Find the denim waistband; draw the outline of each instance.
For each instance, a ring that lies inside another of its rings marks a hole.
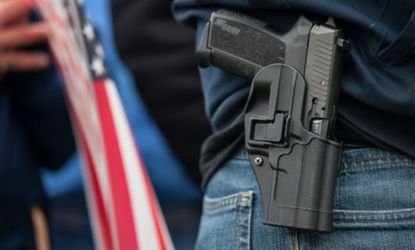
[[[407,166],[415,166],[415,160],[404,154],[394,151],[384,149],[376,148],[357,148],[353,149],[344,149],[342,157],[342,171],[355,171],[359,169],[367,170],[370,169],[379,169],[392,167]]]
[[[352,171],[372,169],[379,169],[400,166],[406,166],[410,165],[415,167],[415,160],[404,154],[379,148],[347,148],[343,149],[341,164],[341,171]],[[243,147],[234,154],[232,158],[242,160],[248,160],[248,153],[245,147]]]

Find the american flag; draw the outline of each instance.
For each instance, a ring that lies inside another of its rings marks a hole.
[[[39,11],[43,18],[50,26],[49,40],[56,64],[60,70],[64,85],[79,150],[83,156],[84,187],[87,199],[96,248],[105,250],[116,249],[123,250],[146,249],[174,249],[153,190],[137,148],[115,85],[111,79],[109,70],[105,67],[105,54],[94,29],[83,13],[82,0],[35,0]]]

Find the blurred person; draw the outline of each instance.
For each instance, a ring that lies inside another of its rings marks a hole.
[[[176,23],[171,12],[171,0],[144,1],[124,0],[112,0],[112,12],[114,27],[114,36],[117,48],[123,61],[133,74],[137,87],[149,111],[173,150],[183,164],[187,173],[196,183],[200,183],[200,174],[197,168],[199,161],[201,144],[210,132],[210,127],[204,110],[203,97],[199,78],[194,56],[194,31],[187,27]]]
[[[164,167],[165,174],[170,175],[179,171],[183,172],[190,177],[194,186],[200,186],[201,177],[198,168],[202,143],[210,132],[210,127],[205,113],[200,82],[194,56],[194,32],[189,28],[175,22],[171,12],[171,0],[146,0],[142,1],[126,0],[111,0],[114,29],[114,37],[116,45],[122,60],[131,71],[134,77],[136,86],[151,116],[165,138],[175,157],[181,164],[181,169],[174,168],[170,163]],[[156,188],[173,240],[177,249],[193,249],[199,220],[201,199],[195,199],[185,194],[187,188],[184,182],[176,179],[170,179],[173,181],[164,184],[165,188],[161,190]],[[159,163],[155,158],[147,164],[151,173],[152,166]],[[171,199],[181,194],[182,200]]]
[[[176,23],[171,12],[171,1],[167,0],[152,1],[112,0],[112,12],[114,27],[114,35],[117,48],[123,61],[133,74],[137,88],[150,114],[156,123],[182,167],[178,171],[166,165],[166,173],[183,172],[190,177],[193,185],[200,186],[201,175],[198,169],[200,154],[200,150],[203,140],[210,134],[210,129],[203,106],[203,97],[199,78],[194,56],[194,32],[186,26]],[[195,199],[185,195],[185,182],[176,181],[175,188],[164,188],[157,193],[160,199],[165,217],[177,249],[193,249],[196,237],[201,207],[201,198]],[[181,194],[181,199],[171,199]]]
[[[32,14],[33,2],[17,0],[0,0],[0,159],[0,249],[49,249],[48,224],[45,213],[47,204],[40,177],[40,166],[46,166],[52,168],[59,167],[66,158],[74,149],[70,126],[59,78],[51,66],[50,59],[46,46],[41,44],[45,42],[48,29],[46,24],[41,22],[31,22],[34,18]]]
[[[259,0],[245,1],[223,0],[175,0],[174,9],[177,19],[190,25],[197,29],[197,37],[199,41],[211,13],[221,8],[232,10],[266,21],[269,27],[279,33],[289,30],[302,14],[316,23],[323,23],[332,16],[337,27],[343,29],[351,43],[351,50],[346,54],[341,83],[340,103],[336,108],[338,115],[335,137],[344,142],[343,159],[338,173],[334,207],[334,232],[327,234],[263,224],[263,211],[260,191],[244,145],[244,110],[250,91],[251,81],[215,67],[201,68],[201,76],[208,113],[214,132],[205,143],[201,165],[205,191],[204,209],[196,249],[413,249],[415,245],[415,159],[415,69],[415,2],[403,0],[385,1],[333,0],[277,0],[263,1]],[[229,21],[229,27],[235,29]]]

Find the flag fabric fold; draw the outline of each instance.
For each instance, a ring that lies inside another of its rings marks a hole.
[[[124,250],[144,249],[155,250],[174,249],[158,203],[133,136],[115,84],[110,77],[109,72],[105,65],[105,54],[94,29],[85,16],[82,9],[82,0],[68,0],[64,1],[48,0],[35,0],[39,11],[42,17],[50,26],[49,42],[55,62],[59,69],[63,80],[69,108],[79,151],[83,157],[83,166],[84,184],[96,249],[111,250],[111,249]]]

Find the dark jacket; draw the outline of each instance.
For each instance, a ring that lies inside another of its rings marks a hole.
[[[265,0],[176,0],[174,4],[176,18],[197,28],[199,35],[211,12],[219,8],[231,8],[268,21],[274,29],[281,30],[289,28],[301,13],[317,21],[323,21],[329,17],[333,17],[337,26],[343,28],[351,41],[352,47],[346,58],[342,80],[339,112],[339,126],[343,139],[352,141],[361,140],[371,145],[392,148],[415,157],[415,78],[415,1],[399,0]],[[205,144],[202,159],[202,171],[206,180],[227,158],[232,151],[243,143],[242,111],[248,95],[250,82],[215,68],[209,68],[201,72],[208,112],[215,131]]]
[[[143,1],[129,0],[113,0],[112,5],[112,11],[114,23],[114,35],[118,51],[124,62],[134,75],[138,89],[152,117],[160,128],[167,141],[186,169],[187,174],[194,180],[200,181],[200,176],[198,168],[201,144],[211,131],[205,113],[199,77],[194,56],[194,32],[186,26],[177,24],[171,15],[171,0],[147,0]]]
[[[49,70],[35,73],[10,74],[0,82],[0,222],[0,249],[31,249],[33,245],[33,237],[31,221],[29,211],[33,205],[45,206],[45,198],[40,177],[40,170],[41,166],[56,168],[60,166],[74,149],[74,144],[69,119],[67,114],[60,80],[55,70],[51,67]]]

